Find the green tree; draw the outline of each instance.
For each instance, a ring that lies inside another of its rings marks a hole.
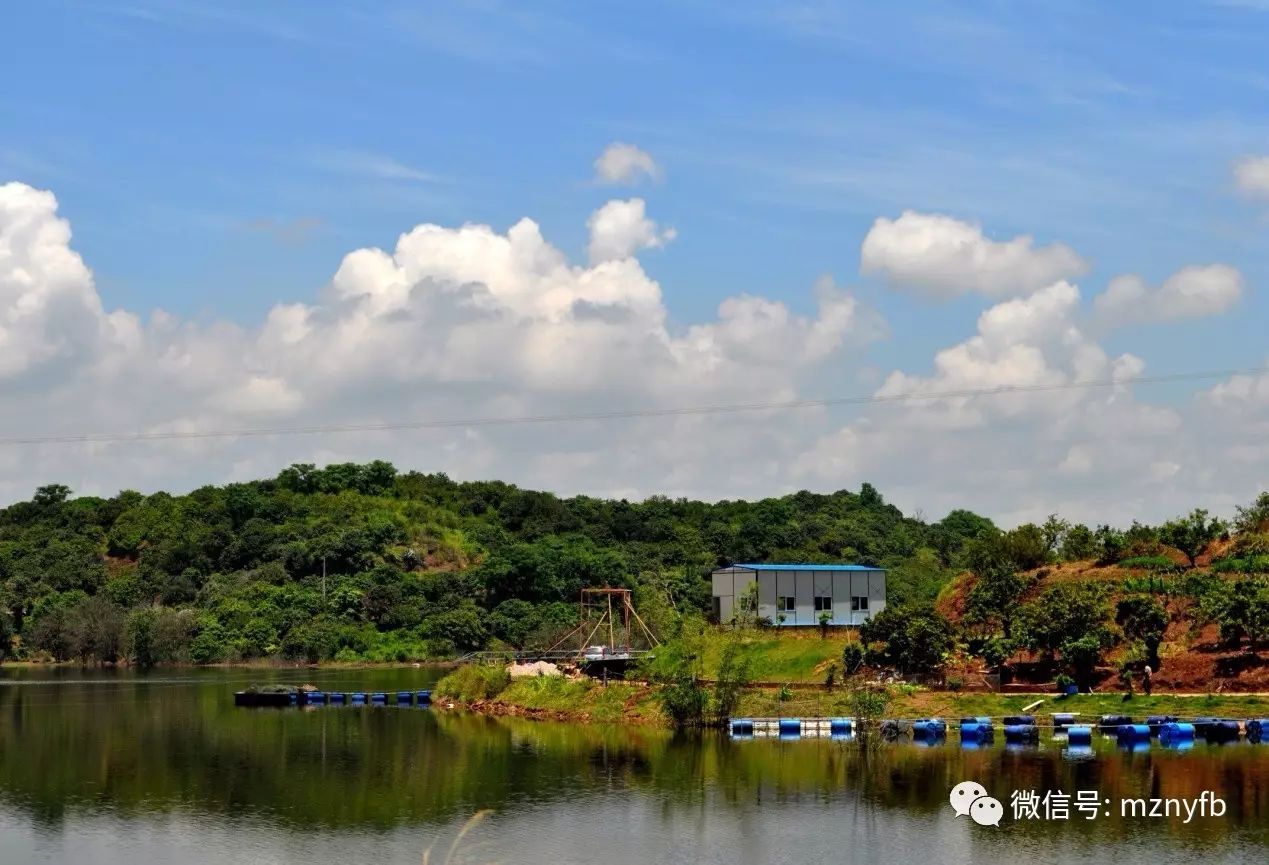
[[[1100,663],[1105,647],[1104,641],[1097,635],[1091,634],[1082,637],[1069,639],[1062,643],[1060,650],[1062,658],[1082,691],[1086,691],[1090,688],[1093,673]]]
[[[118,660],[124,641],[124,612],[106,597],[98,595],[85,598],[67,610],[66,626],[69,633],[73,653],[85,661],[92,660],[112,664]]]
[[[980,575],[967,596],[966,617],[970,623],[993,628],[999,627],[1006,639],[1011,639],[1021,597],[1032,585],[1033,581],[1004,564],[993,562],[990,569]]]
[[[1168,624],[1168,616],[1165,607],[1152,597],[1140,595],[1127,597],[1118,601],[1115,618],[1116,622],[1130,639],[1142,642],[1146,650],[1148,662],[1157,669],[1159,665],[1158,651]]]
[[[1237,507],[1234,528],[1241,533],[1257,533],[1269,531],[1269,491],[1260,493],[1252,503],[1245,507]]]
[[[1205,509],[1196,509],[1188,515],[1165,523],[1159,531],[1160,541],[1182,552],[1187,558],[1191,567],[1195,566],[1197,558],[1211,542],[1222,536],[1227,530],[1226,525],[1217,518],[1209,516]]]
[[[158,661],[158,653],[156,645],[156,633],[159,615],[155,608],[138,608],[129,612],[126,617],[125,628],[127,652],[136,666],[141,669],[152,668]]]
[[[1041,534],[1047,553],[1051,555],[1058,552],[1066,538],[1073,528],[1070,522],[1061,518],[1056,514],[1050,514],[1040,529]]]
[[[888,606],[864,623],[860,629],[861,640],[869,644],[881,644],[880,660],[885,664],[905,672],[929,671],[940,665],[944,656],[952,647],[953,628],[950,622],[930,605],[911,605],[907,606]]]
[[[1060,557],[1066,561],[1079,561],[1098,558],[1099,552],[1095,534],[1088,526],[1081,524],[1072,524],[1062,538],[1059,551]]]
[[[1104,588],[1098,585],[1062,583],[1048,588],[1034,600],[1022,606],[1020,613],[1020,624],[1026,646],[1033,651],[1045,652],[1050,655],[1061,650],[1062,645],[1070,641],[1091,637],[1104,647],[1113,644],[1113,635],[1109,628],[1110,611]]]

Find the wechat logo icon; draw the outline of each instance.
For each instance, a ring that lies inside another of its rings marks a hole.
[[[970,816],[972,820],[980,825],[998,827],[1003,814],[1003,804],[998,800],[989,796],[983,786],[975,782],[966,781],[958,784],[951,790],[949,801],[957,816]]]

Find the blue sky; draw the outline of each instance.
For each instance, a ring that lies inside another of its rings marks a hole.
[[[1231,170],[1238,159],[1269,151],[1268,4],[1256,2],[1170,3],[531,3],[47,1],[7,8],[6,73],[0,77],[0,178],[54,191],[106,309],[165,310],[187,320],[256,324],[279,302],[308,302],[321,293],[348,251],[365,246],[392,247],[398,235],[419,223],[487,223],[502,232],[526,215],[572,260],[585,260],[588,215],[614,195],[594,182],[592,162],[611,141],[631,142],[653,155],[664,176],[635,189],[653,218],[677,230],[675,241],[639,256],[645,272],[660,283],[674,329],[713,318],[720,301],[738,294],[761,295],[813,316],[812,283],[827,272],[885,318],[889,336],[872,344],[864,365],[878,377],[895,368],[926,375],[934,352],[971,334],[985,303],[971,294],[930,304],[860,275],[860,244],[876,219],[912,210],[977,222],[992,239],[1033,234],[1038,244],[1066,243],[1092,264],[1080,282],[1085,307],[1113,276],[1134,272],[1153,285],[1186,265],[1221,262],[1240,270],[1247,286],[1236,314],[1115,330],[1103,347],[1144,357],[1152,373],[1253,366],[1264,361],[1269,302],[1257,288],[1269,269],[1268,204],[1239,193]],[[821,383],[835,393],[857,393],[865,376]],[[1189,390],[1159,392],[1163,402],[1188,400]]]

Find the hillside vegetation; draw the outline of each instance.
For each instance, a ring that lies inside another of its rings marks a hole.
[[[585,586],[629,586],[645,619],[664,633],[684,614],[701,613],[709,607],[708,571],[719,564],[744,560],[857,561],[890,567],[892,599],[929,603],[952,574],[966,539],[994,528],[987,519],[960,511],[933,525],[906,517],[866,484],[861,491],[818,495],[804,492],[755,502],[703,502],[655,497],[642,502],[559,497],[498,482],[457,483],[441,474],[400,473],[389,463],[291,466],[273,479],[198,489],[186,495],[122,493],[111,498],[77,497],[60,484],[40,488],[31,499],[0,510],[0,654],[27,659],[215,663],[277,657],[302,660],[395,661],[440,658],[488,646],[546,644],[575,625],[579,592]]]
[[[442,474],[401,473],[386,462],[291,466],[272,479],[198,489],[186,495],[121,493],[111,498],[73,497],[65,486],[51,485],[0,512],[0,651],[12,659],[214,663],[276,658],[311,661],[400,661],[442,658],[485,647],[546,646],[575,626],[583,586],[629,586],[643,616],[667,642],[701,639],[700,618],[709,607],[708,571],[734,561],[857,562],[888,568],[888,605],[852,643],[863,656],[842,658],[845,634],[775,636],[759,622],[743,622],[727,657],[756,681],[819,681],[835,665],[945,674],[952,684],[981,669],[1068,675],[1085,683],[1105,678],[1108,669],[1164,662],[1162,676],[1184,652],[1207,651],[1227,665],[1215,673],[1253,680],[1263,668],[1254,652],[1269,638],[1269,495],[1263,495],[1228,525],[1199,511],[1160,526],[1086,527],[1058,519],[1001,532],[988,518],[959,510],[934,523],[902,515],[871,486],[824,495],[803,492],[752,502],[652,498],[642,502],[558,496],[497,482],[456,483]],[[715,634],[689,657],[707,678],[725,649]]]

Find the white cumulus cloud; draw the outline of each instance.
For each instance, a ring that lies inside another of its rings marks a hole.
[[[861,249],[861,269],[864,274],[880,276],[892,287],[915,290],[941,299],[974,292],[996,297],[1027,294],[1053,282],[1078,276],[1088,269],[1087,262],[1067,246],[1059,243],[1038,247],[1031,236],[1020,236],[1007,241],[995,241],[985,236],[981,226],[944,215],[906,211],[898,219],[878,218],[864,239]]]
[[[592,214],[588,221],[588,228],[590,233],[589,254],[590,260],[594,264],[631,257],[640,250],[664,246],[676,237],[674,228],[662,228],[653,220],[647,217],[645,201],[637,197],[627,200],[614,200],[608,202]]]
[[[1234,164],[1234,175],[1235,181],[1240,191],[1249,196],[1261,198],[1269,198],[1269,155],[1247,156]]]
[[[607,146],[594,163],[596,181],[604,184],[615,185],[633,185],[645,179],[657,180],[662,176],[660,167],[648,152],[632,144],[615,142]]]
[[[1236,268],[1222,264],[1188,266],[1174,273],[1157,288],[1151,288],[1141,277],[1131,274],[1120,276],[1111,281],[1104,292],[1095,298],[1093,304],[1095,320],[1104,327],[1186,320],[1221,314],[1236,305],[1243,295],[1244,278]]]
[[[81,493],[190,489],[205,483],[270,476],[289,463],[387,458],[404,468],[447,472],[457,478],[495,478],[569,494],[761,497],[806,488],[823,491],[873,482],[897,505],[936,516],[953,507],[971,507],[1008,523],[1059,512],[1072,518],[1120,523],[1171,516],[1199,504],[1225,514],[1255,495],[1269,449],[1269,376],[1238,375],[1186,400],[1151,401],[1137,379],[1146,365],[1135,353],[1108,353],[1085,323],[1078,285],[1059,279],[985,307],[972,331],[929,355],[909,342],[883,370],[863,353],[887,332],[885,322],[851,290],[821,277],[808,297],[785,301],[738,289],[719,302],[716,314],[679,324],[669,314],[667,296],[693,287],[658,283],[631,253],[573,262],[527,217],[509,226],[417,224],[387,246],[352,250],[307,302],[279,304],[257,321],[184,320],[163,311],[107,311],[50,193],[10,183],[0,187],[0,438],[398,424],[651,410],[619,421],[453,425],[342,434],[233,436],[162,441],[0,445],[0,502],[28,497],[38,484],[63,481]],[[872,391],[875,402],[709,414],[655,413],[687,407],[809,402]],[[649,246],[665,229],[620,233],[623,251]],[[947,393],[1003,387],[1023,390],[992,396]],[[639,226],[647,213],[618,201],[637,217],[618,224]]]
[[[850,359],[882,330],[877,315],[826,279],[815,286],[816,313],[800,315],[778,300],[742,294],[721,301],[717,319],[672,327],[661,288],[630,253],[670,237],[645,218],[642,202],[617,202],[598,211],[591,228],[604,253],[591,265],[573,263],[526,217],[503,231],[487,225],[419,225],[401,235],[392,249],[360,248],[345,255],[326,290],[311,302],[279,304],[255,325],[214,320],[185,321],[158,310],[144,316],[103,310],[91,273],[70,245],[70,231],[51,193],[14,183],[0,188],[0,410],[6,437],[125,432],[187,432],[598,412],[791,399],[828,368],[848,375]],[[83,492],[113,492],[121,488],[186,488],[210,481],[272,474],[288,462],[387,457],[405,466],[449,471],[460,477],[501,477],[544,488],[601,492],[705,492],[732,461],[746,462],[786,434],[773,417],[708,433],[708,418],[633,418],[622,424],[581,423],[494,426],[312,437],[270,436],[0,449],[0,499],[13,500],[56,478]],[[751,493],[758,494],[772,478],[753,473]]]

